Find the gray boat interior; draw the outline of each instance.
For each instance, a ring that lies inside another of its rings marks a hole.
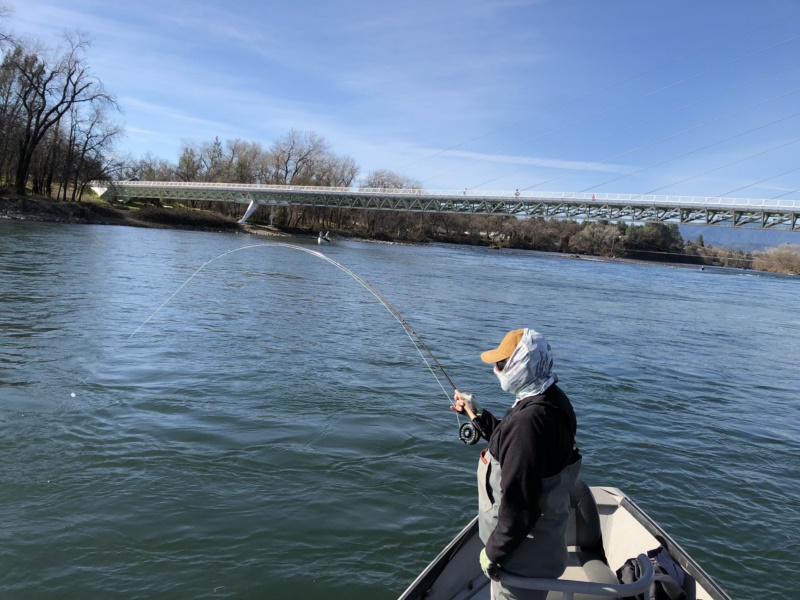
[[[566,535],[566,540],[569,551],[567,568],[561,579],[610,584],[615,585],[619,583],[617,576],[609,567],[604,548],[599,512],[594,498],[588,486],[581,480],[577,480],[570,491],[570,500],[571,510]],[[598,596],[576,595],[574,600],[593,600],[604,597]],[[562,596],[559,592],[551,592],[548,596],[548,600],[560,600]]]
[[[728,598],[664,531],[622,493],[614,488],[590,488],[579,479],[570,491],[571,510],[566,536],[569,553],[567,569],[556,584],[566,592],[548,591],[547,600],[595,600],[634,595],[632,587],[621,585],[615,572],[629,558],[639,557],[640,564],[646,563],[651,580],[638,582],[639,588],[645,590],[649,588],[653,573],[645,553],[663,544],[687,572],[684,589],[688,600]],[[480,568],[479,555],[483,545],[478,537],[477,517],[452,541],[405,592],[399,600],[412,600],[424,598],[428,600],[490,600],[490,583]],[[557,581],[529,579],[528,582],[544,583]],[[584,593],[591,586],[593,593]],[[588,581],[599,585],[587,586]]]

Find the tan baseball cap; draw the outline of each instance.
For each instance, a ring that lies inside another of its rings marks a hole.
[[[524,335],[524,329],[517,329],[507,333],[497,348],[482,353],[480,357],[482,361],[489,364],[498,362],[502,360],[507,359],[511,356]]]

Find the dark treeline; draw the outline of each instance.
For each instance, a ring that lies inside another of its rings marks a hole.
[[[169,181],[236,183],[419,189],[422,184],[404,175],[387,170],[374,171],[358,180],[360,169],[353,158],[334,153],[328,143],[316,133],[292,130],[267,146],[241,139],[183,143],[175,163],[149,154],[139,158],[119,155],[114,146],[123,137],[123,129],[113,119],[120,108],[88,66],[86,54],[91,45],[84,33],[66,33],[60,47],[49,49],[39,43],[19,40],[4,30],[9,11],[0,4],[0,177],[8,190],[21,197],[28,193],[64,202],[81,202],[89,181],[121,179]],[[270,223],[287,230],[312,232],[323,230],[370,239],[417,242],[436,241],[643,260],[716,265],[800,273],[800,251],[795,247],[783,247],[756,255],[705,246],[700,235],[696,241],[684,241],[676,225],[560,221],[506,217],[298,207],[262,207],[250,217],[250,223]],[[238,219],[242,205],[206,202],[189,202],[187,208],[207,210]]]

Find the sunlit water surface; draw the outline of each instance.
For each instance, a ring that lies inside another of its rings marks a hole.
[[[266,245],[221,255],[244,245],[270,243],[250,236],[92,226],[67,226],[4,221],[0,230],[0,598],[395,598],[476,512],[474,472],[478,447],[459,444],[446,380],[434,377],[397,320],[374,296],[346,273],[304,252]],[[325,253],[371,283],[419,333],[459,388],[471,391],[498,415],[510,402],[478,355],[514,327],[533,327],[545,334],[554,346],[558,378],[576,407],[586,481],[619,487],[644,508],[735,598],[797,597],[800,547],[800,417],[797,374],[800,361],[800,279],[735,271],[611,263],[449,246],[397,246],[342,241],[320,247],[305,240],[288,240]]]

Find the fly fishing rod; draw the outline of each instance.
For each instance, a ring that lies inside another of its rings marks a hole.
[[[406,330],[407,334],[412,334],[414,338],[409,337],[419,352],[416,342],[425,350],[455,392],[459,391],[448,375],[445,370],[422,339],[398,311],[372,286],[362,278],[339,263],[319,252],[300,247],[286,245],[310,253],[327,261],[350,275],[375,296],[390,312]],[[459,425],[459,438],[463,443],[472,445],[477,443],[481,436],[488,440],[476,414],[471,410],[469,402],[465,402],[464,407],[470,421]],[[455,406],[448,394],[448,399],[455,408]],[[421,352],[422,359],[428,364]]]
[[[205,262],[154,311],[150,316],[141,323],[128,339],[134,336],[198,274],[209,264],[223,257],[238,251],[260,247],[281,247],[304,252],[321,259],[336,267],[349,275],[357,281],[379,300],[384,307],[390,312],[401,325],[428,368],[455,409],[455,403],[447,392],[420,348],[424,350],[450,385],[454,391],[458,392],[457,388],[442,366],[422,339],[398,311],[371,285],[358,275],[340,263],[320,252],[296,245],[280,242],[247,245],[229,250]],[[470,407],[466,402],[464,408],[470,421],[459,426],[459,439],[466,444],[476,444],[481,436],[487,439],[477,417]]]

